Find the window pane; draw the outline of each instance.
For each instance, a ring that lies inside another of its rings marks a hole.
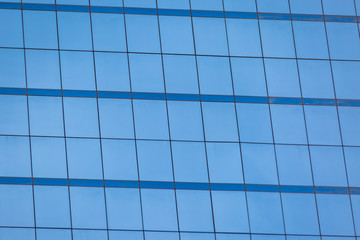
[[[4,239],[19,240],[35,240],[35,233],[34,229],[28,228],[0,228],[0,237]],[[37,240],[42,240],[38,236]]]
[[[73,240],[107,240],[107,231],[101,230],[73,230]]]
[[[1,9],[0,12],[0,22],[5,23],[0,25],[0,46],[3,47],[23,47],[23,35],[21,11],[19,10],[9,10]]]
[[[109,231],[109,239],[112,240],[126,239],[139,240],[143,240],[143,232],[141,231]]]
[[[230,11],[249,12],[256,12],[256,5],[255,0],[241,0],[243,1],[235,0],[224,0],[224,3],[225,11]]]
[[[287,0],[274,0],[270,1],[266,0],[257,0],[258,10],[260,12],[269,12],[274,13],[272,12],[281,13],[288,13],[289,11],[289,4]]]
[[[184,240],[215,240],[215,237],[213,233],[193,233],[181,232],[181,239]]]
[[[360,89],[360,83],[359,79],[360,71],[360,62],[340,61],[332,61],[332,67],[334,79],[336,93],[336,97],[342,99],[360,99],[360,93],[356,90]]]
[[[154,0],[123,0],[125,1],[124,6],[127,7],[132,7],[149,8],[156,8],[156,1]]]
[[[25,71],[24,54],[23,50],[13,49],[0,49],[0,87],[17,87],[22,88],[26,87],[25,76]]]
[[[122,7],[123,5],[122,0],[109,0],[105,1],[99,0],[90,0],[90,4],[94,6],[109,6]]]
[[[169,0],[157,0],[158,8],[171,9],[188,9],[190,8],[189,3],[189,1],[187,0],[167,1]]]
[[[146,240],[179,240],[179,233],[177,232],[145,232],[145,236]]]
[[[191,8],[194,10],[223,10],[222,5],[222,1],[220,0],[210,0],[206,1],[198,0],[191,0]]]
[[[351,195],[352,205],[352,209],[354,216],[354,221],[357,234],[360,230],[360,196],[358,195]]]
[[[341,7],[339,6],[339,2],[335,0],[323,0],[324,12],[324,14],[329,15],[355,15],[354,1],[352,0],[345,0],[341,1]]]
[[[290,2],[291,12],[297,14],[322,14],[322,4],[321,0],[290,0]]]
[[[348,178],[350,187],[360,187],[360,174],[358,174],[358,169],[360,169],[360,157],[359,159],[360,153],[360,148],[356,147],[345,147],[344,150],[346,163]]]
[[[37,229],[36,232],[36,236],[37,240],[46,240],[50,239],[55,240],[71,240],[71,230],[55,229]]]
[[[339,114],[341,126],[342,136],[343,140],[343,144],[346,145],[360,146],[360,124],[359,126],[360,118],[360,108],[354,107],[339,107],[338,110],[339,110]]]
[[[250,240],[250,235],[248,234],[230,234],[226,233],[222,234],[218,233],[216,235],[216,239],[219,240]],[[256,235],[252,236],[252,240],[253,238],[253,237]]]
[[[26,96],[19,96],[1,95],[0,98],[0,112],[2,113],[0,116],[0,133],[3,134],[28,135],[28,117]]]

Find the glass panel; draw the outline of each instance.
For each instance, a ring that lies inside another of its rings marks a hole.
[[[90,4],[94,6],[107,6],[122,7],[123,5],[123,4],[122,0],[109,0],[105,1],[101,0],[90,0]]]
[[[26,87],[25,76],[24,51],[15,49],[0,49],[0,87],[13,87],[24,88]]]
[[[354,1],[352,0],[342,0],[341,2],[341,6],[340,6],[338,1],[336,0],[323,0],[324,14],[329,15],[355,15]]]
[[[19,10],[10,10],[0,9],[0,22],[5,23],[0,25],[0,46],[3,47],[23,47],[23,35],[22,20],[21,11]]]
[[[205,1],[201,0],[191,0],[191,8],[194,10],[217,10],[223,11],[222,0],[209,0]]]
[[[189,4],[189,0],[179,0],[175,1],[161,0],[157,0],[158,8],[171,9],[188,9],[190,8]]]
[[[291,12],[295,14],[322,14],[322,4],[321,0],[290,0],[290,2]]]
[[[360,195],[351,195],[352,206],[352,210],[354,215],[354,220],[356,231],[358,234],[360,230]]]
[[[350,187],[360,187],[360,174],[358,174],[358,169],[360,169],[360,148],[356,147],[345,147],[344,149],[346,164],[347,171],[349,184]]]
[[[37,229],[36,232],[36,236],[37,240],[46,240],[50,239],[55,240],[71,240],[71,230],[55,229]]]
[[[35,240],[35,233],[34,229],[26,228],[0,228],[0,238],[4,239],[19,240]],[[44,239],[40,239],[38,235],[38,240],[42,240]]]
[[[145,232],[145,236],[146,240],[179,240],[179,233],[175,232]]]
[[[112,240],[126,239],[139,240],[143,240],[143,232],[137,231],[109,231],[109,239]]]
[[[256,12],[256,5],[255,0],[240,0],[242,1],[236,0],[224,0],[224,3],[225,11],[229,11],[248,12]]]
[[[124,0],[125,3],[124,4],[125,7],[135,7],[152,8],[156,8],[156,0]]]
[[[106,240],[108,239],[107,235],[107,231],[95,230],[74,230],[73,233],[73,240]]]
[[[274,13],[272,12],[281,13],[288,13],[289,11],[289,4],[287,0],[274,0],[270,1],[266,0],[257,0],[258,11],[261,12],[267,12]]]
[[[360,93],[356,90],[360,89],[360,83],[359,79],[360,71],[360,62],[340,61],[332,61],[332,67],[334,79],[336,93],[336,97],[342,99],[360,99]]]
[[[26,96],[20,96],[0,95],[0,102],[5,104],[0,104],[0,112],[3,114],[0,114],[0,133],[3,134],[28,135],[28,117]]]
[[[354,107],[339,107],[338,109],[339,113],[341,128],[343,143],[345,145],[347,145],[360,146],[360,124],[359,126],[360,118],[360,108]]]

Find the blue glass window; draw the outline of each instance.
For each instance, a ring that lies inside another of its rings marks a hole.
[[[75,2],[72,0],[56,0],[56,3],[59,4],[75,5],[89,5],[89,0],[78,0]]]
[[[122,140],[106,139],[102,139],[102,151],[104,170],[104,179],[127,180],[138,180],[138,176],[137,165],[136,157],[135,144],[133,140]]]
[[[286,240],[285,236],[283,235],[252,235],[251,239],[254,240]]]
[[[3,136],[0,137],[0,176],[19,177],[31,177],[31,172],[30,149],[29,140],[27,137]]]
[[[35,137],[31,137],[31,152],[32,156],[33,176],[43,178],[67,178],[67,170],[65,148],[65,142],[63,138],[53,138]]]
[[[244,168],[245,182],[252,184],[269,184],[278,185],[278,177],[274,149],[273,145],[269,144],[246,144],[241,144],[242,161],[243,159]]]
[[[248,205],[249,211],[250,223],[251,229],[253,233],[283,233],[284,231],[282,212],[279,193],[255,192],[247,192]]]
[[[276,145],[276,150],[278,169],[279,176],[279,180],[281,185],[313,185],[312,176],[312,171],[309,158],[308,146],[292,145]]]
[[[259,31],[258,20],[242,19],[227,19],[226,23],[227,27],[227,31],[229,40],[229,48],[231,56],[261,56],[261,51]]]
[[[25,135],[29,133],[28,130],[27,102],[25,96],[20,96],[0,95],[0,102],[5,104],[0,104],[0,112],[3,114],[0,114],[0,134],[6,134]]]
[[[142,230],[141,212],[139,190],[137,189],[115,188],[106,188],[107,215],[109,228],[114,229]]]
[[[208,182],[208,178],[207,165],[205,153],[204,143],[198,142],[182,142],[172,141],[172,151],[174,170],[174,176],[176,182]]]
[[[164,101],[148,100],[134,100],[133,104],[134,104],[135,127],[136,131],[136,137],[142,139],[169,139],[168,126],[167,115],[166,110],[166,106]]]
[[[360,162],[359,158],[360,154],[360,148],[356,147],[345,147],[344,150],[346,163],[348,178],[350,188],[351,187],[360,187],[360,175],[358,174],[358,170],[360,166]]]
[[[290,0],[290,2],[291,12],[295,14],[322,14],[322,4],[321,0]]]
[[[179,240],[179,233],[177,232],[145,232],[145,238],[148,240]]]
[[[265,79],[264,68],[262,59],[252,58],[231,58],[232,72],[234,88],[235,95],[258,96],[267,96],[267,92]]]
[[[58,26],[60,46],[61,49],[78,50],[92,50],[91,28],[90,25],[90,17],[89,13],[65,12],[58,12]]]
[[[0,46],[3,47],[23,47],[23,37],[22,20],[21,11],[17,10],[9,10],[1,9],[0,12],[0,22],[5,23],[0,25]]]
[[[275,105],[271,105],[271,110],[273,127],[275,142],[280,143],[306,144],[307,142],[305,128],[303,111],[301,106],[289,105]]]
[[[351,195],[352,205],[352,209],[354,216],[354,223],[356,230],[357,234],[360,230],[360,200],[360,196],[358,195]]]
[[[270,1],[266,0],[257,0],[258,11],[261,12],[267,12],[274,13],[272,12],[279,13],[288,13],[289,11],[289,5],[288,0],[274,0]]]
[[[44,50],[26,50],[26,60],[27,80],[28,88],[58,89],[60,89],[60,78],[59,59],[59,55],[58,51]]]
[[[92,13],[91,17],[92,21],[93,38],[94,44],[94,49],[98,51],[126,51],[126,43],[125,34],[124,19],[123,15],[117,14],[106,14]]]
[[[248,218],[246,205],[245,192],[225,191],[212,191],[212,199],[214,215],[215,229],[218,232],[249,232]]]
[[[104,188],[88,187],[71,187],[70,190],[71,207],[72,215],[72,227],[77,228],[86,228],[105,229],[106,227],[105,200],[104,202]]]
[[[122,0],[109,0],[105,1],[99,0],[90,0],[90,4],[94,6],[107,6],[122,7],[123,5],[123,4]]]
[[[193,233],[181,232],[181,239],[184,240],[215,240],[215,237],[213,233]]]
[[[360,94],[358,90],[360,87],[359,75],[360,75],[360,62],[340,61],[332,61],[332,67],[334,79],[335,88],[336,92],[336,97],[340,99],[360,99]]]
[[[99,106],[100,124],[101,136],[105,138],[134,138],[133,120],[131,100],[121,99],[99,99]]]
[[[128,46],[128,50],[131,52],[147,52],[158,53],[160,52],[160,48],[159,33],[157,16],[143,15],[126,15],[126,23]]]
[[[209,191],[193,190],[177,190],[177,199],[179,220],[180,230],[185,231],[209,232],[214,230],[213,226],[211,204]]]
[[[235,0],[224,0],[224,5],[225,11],[229,11],[248,12],[256,12],[256,5],[255,0],[241,0],[243,1]]]
[[[175,53],[190,54],[194,53],[194,45],[192,27],[191,22],[191,18],[184,17],[166,16],[160,16],[159,18],[161,37],[162,51],[165,53]]]
[[[198,94],[199,92],[197,75],[195,58],[194,56],[176,55],[163,55],[164,72],[166,85],[166,89],[167,93],[181,93]]]
[[[360,124],[359,126],[360,118],[360,108],[354,107],[339,107],[339,115],[340,119],[341,127],[343,142],[344,145],[360,146]]]
[[[266,20],[261,20],[260,25],[262,41],[264,56],[267,57],[284,57],[293,58],[295,57],[294,48],[294,43],[293,38],[292,27],[290,21]]]
[[[64,134],[63,116],[62,105],[62,99],[58,97],[49,97],[33,96],[29,96],[29,108],[30,128],[30,132],[32,135],[51,136],[63,136]]]
[[[144,230],[157,230],[176,231],[178,230],[177,215],[176,210],[174,190],[154,189],[141,189],[142,203],[142,207],[144,223]]]
[[[221,233],[217,233],[216,235],[216,239],[219,240],[250,240],[250,235],[248,234],[230,234],[226,233],[222,234]],[[256,235],[253,235],[252,238],[253,239]]]
[[[319,234],[319,230],[315,198],[313,194],[304,194],[282,193],[282,201],[284,212],[285,226],[288,234],[311,234],[315,235]]]
[[[98,119],[97,106],[96,99],[84,98],[64,98],[65,127],[67,136],[72,136],[95,137],[99,137],[99,128]]]
[[[212,94],[231,95],[233,94],[231,77],[229,61],[228,57],[211,57],[199,56],[197,58],[199,79],[200,85],[200,90],[201,94]]]
[[[168,111],[170,123],[170,128],[171,138],[175,140],[204,140],[200,103],[198,102],[173,101],[168,101]]]
[[[158,8],[169,9],[188,9],[190,8],[189,3],[189,1],[187,0],[167,1],[169,0],[157,0]]]
[[[64,89],[91,90],[95,89],[94,65],[93,60],[93,53],[89,52],[62,51],[61,52],[61,61],[62,83]]]
[[[66,230],[62,229],[36,229],[36,239],[39,240],[45,240],[49,239],[56,240],[71,240],[71,230],[67,229]]]
[[[100,148],[99,139],[89,139],[67,138],[67,152],[68,158],[69,176],[70,178],[91,179],[103,179],[102,168]]]
[[[198,0],[191,0],[191,8],[194,10],[223,10],[222,1],[220,0],[210,0],[206,1]]]
[[[243,183],[242,165],[241,160],[239,145],[238,143],[214,143],[206,142],[209,171],[210,177],[210,181],[214,183]]]
[[[49,4],[54,4],[55,2],[55,0],[24,0],[21,2],[26,3],[35,3],[46,4],[44,3]]]
[[[271,143],[273,142],[271,125],[269,111],[269,106],[266,104],[251,104],[240,103],[236,104],[238,121],[241,141],[246,142],[256,142]]]
[[[69,200],[68,187],[56,186],[35,186],[34,189],[35,202],[36,220],[37,227],[55,227],[70,228],[70,219]]]
[[[124,6],[127,7],[132,7],[149,8],[156,8],[156,0],[124,0]]]
[[[130,74],[131,76],[132,90],[136,92],[164,92],[164,85],[161,55],[155,54],[130,54],[129,56]]]
[[[339,6],[339,2],[335,0],[323,0],[324,14],[329,15],[355,15],[355,10],[354,1],[352,0],[342,0],[341,3],[341,7]]]
[[[232,103],[228,103],[202,102],[203,110],[204,124],[205,130],[205,134],[206,140],[211,141],[238,141],[237,127],[234,104]]]
[[[265,63],[267,80],[269,93],[270,96],[285,97],[300,97],[300,91],[297,64],[295,60],[283,59],[265,59]]]
[[[312,166],[313,168],[313,174],[315,185],[320,186],[347,186],[347,179],[342,149],[341,147],[314,146],[311,146],[310,149]]]
[[[170,147],[169,142],[163,141],[141,141],[137,141],[137,146],[139,166],[140,179],[147,181],[173,181],[173,175],[171,158]]]
[[[0,226],[17,227],[34,227],[34,216],[33,201],[32,186],[14,185],[0,185],[0,216],[8,216],[6,217],[0,217]]]
[[[228,55],[228,50],[226,36],[225,24],[224,19],[195,17],[193,19],[193,23],[195,38],[196,53],[202,55]]]
[[[112,91],[130,91],[130,87],[129,72],[128,64],[127,55],[123,53],[115,53],[99,52],[95,52],[95,66],[96,70],[97,90]]]
[[[73,230],[73,240],[106,240],[108,239],[107,235],[107,231],[101,230]]]
[[[56,13],[53,11],[23,11],[24,24],[25,46],[29,48],[37,48],[54,49],[58,49],[58,41],[56,21]]]
[[[109,231],[109,239],[111,240],[126,239],[139,240],[143,240],[143,232],[141,231]]]
[[[26,86],[25,77],[25,71],[24,52],[23,50],[13,49],[0,49],[0,87],[16,87],[23,88]]]

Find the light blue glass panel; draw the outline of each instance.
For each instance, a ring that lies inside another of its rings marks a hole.
[[[72,227],[77,228],[86,228],[105,229],[106,227],[105,200],[104,202],[104,188],[86,187],[71,187],[70,190],[71,207],[72,213]]]
[[[197,74],[196,65],[196,61],[194,56],[177,55],[163,55],[164,73],[165,77],[166,89],[167,93],[183,93],[198,94],[199,92]]]
[[[232,85],[230,68],[229,59],[226,57],[210,57],[201,56],[197,57],[198,69],[200,88],[200,94],[213,94],[228,95],[232,95],[233,93]]]
[[[138,180],[137,164],[136,159],[135,142],[132,140],[122,140],[106,139],[102,139],[102,151],[104,170],[104,179],[129,180]]]
[[[109,239],[112,240],[126,239],[139,240],[143,240],[143,232],[139,231],[109,231]]]
[[[258,21],[249,19],[227,19],[226,23],[227,27],[227,31],[229,40],[229,48],[231,56],[261,56],[261,51],[259,31]]]
[[[184,240],[215,240],[215,237],[213,233],[192,233],[182,232],[181,235],[181,239]]]
[[[338,110],[339,110],[339,114],[341,127],[343,143],[345,145],[351,145],[360,146],[360,124],[359,126],[360,118],[360,108],[354,107],[339,107]]]
[[[90,0],[90,4],[93,6],[107,6],[122,7],[123,5],[123,1],[121,0],[109,0],[105,1],[101,0]]]
[[[344,149],[346,164],[347,171],[349,184],[350,187],[360,187],[360,174],[358,174],[358,169],[360,169],[360,157],[359,159],[360,153],[360,148],[352,147],[345,147]]]
[[[127,7],[131,7],[148,8],[156,8],[156,0],[124,0],[124,6]]]
[[[123,99],[99,99],[98,102],[99,106],[100,124],[101,136],[105,138],[134,138],[133,120],[131,100]]]
[[[280,184],[283,185],[313,185],[311,168],[309,156],[308,147],[307,146],[293,145],[276,145],[276,150],[278,169]]]
[[[169,139],[168,126],[166,110],[166,106],[164,101],[148,100],[134,100],[133,103],[134,107],[135,125],[136,133],[136,137],[142,139]]]
[[[340,61],[332,61],[332,67],[334,79],[336,93],[336,97],[340,99],[360,99],[360,94],[358,90],[360,87],[359,75],[360,75],[360,62]]]
[[[170,147],[169,142],[165,141],[142,141],[138,140],[137,143],[138,158],[139,164],[140,179],[147,181],[173,181],[173,175],[171,159]]]
[[[305,128],[303,111],[301,106],[289,105],[276,105],[272,104],[271,107],[272,120],[273,126],[274,137],[276,143],[285,143],[302,144],[306,144],[307,142]]]
[[[171,138],[175,140],[197,140],[201,141],[204,139],[200,103],[198,102],[173,101],[168,101],[168,111],[170,123],[170,128]]]
[[[319,234],[319,228],[317,214],[315,198],[313,194],[306,194],[282,193],[282,202],[284,211],[284,215],[286,231],[289,234],[304,234],[315,235]]]
[[[254,192],[247,192],[248,206],[249,210],[250,222],[251,229],[253,233],[276,233],[280,234],[284,233],[283,219],[279,193]]]
[[[56,3],[59,4],[74,5],[89,5],[89,0],[78,0],[75,2],[72,0],[56,0]]]
[[[262,59],[252,58],[231,58],[232,72],[233,81],[235,94],[237,95],[256,96],[267,96],[267,92],[265,79],[264,68]]]
[[[73,240],[106,240],[108,239],[107,235],[107,231],[101,230],[73,230]]]
[[[342,0],[340,5],[339,6],[339,1],[335,0],[322,0],[323,2],[324,14],[329,15],[355,15],[355,8],[354,4],[355,4],[353,0]]]
[[[354,217],[354,223],[357,235],[359,235],[360,229],[360,195],[351,195],[352,209]]]
[[[269,110],[269,106],[266,104],[254,104],[236,103],[237,110],[237,114],[241,141],[246,142],[256,142],[271,143],[273,142],[271,126]]]
[[[336,237],[328,236],[330,237],[324,236],[322,236],[322,240],[355,240],[355,237],[340,237],[334,236]],[[358,237],[357,239],[359,239]]]
[[[249,230],[248,218],[246,205],[245,192],[229,191],[212,191],[212,199],[214,215],[215,229],[218,232],[248,232]]]
[[[322,14],[322,4],[321,0],[290,0],[290,4],[291,12],[295,14]]]
[[[62,99],[59,97],[49,97],[33,96],[29,96],[28,101],[29,99],[29,111],[30,127],[30,131],[31,135],[52,136],[63,136],[64,134],[63,114],[62,107]]]
[[[128,46],[128,51],[133,52],[147,52],[158,53],[160,52],[160,48],[159,33],[157,16],[141,15],[126,15],[126,23]]]
[[[19,10],[9,10],[1,9],[0,12],[0,22],[5,23],[0,25],[0,46],[3,47],[23,47],[23,37],[22,20],[21,11]]]
[[[94,49],[98,51],[126,51],[126,43],[125,34],[124,19],[123,15],[119,14],[110,14],[92,13],[91,17],[93,34]]]
[[[24,52],[23,50],[13,49],[0,49],[0,87],[15,87],[24,88],[26,87],[25,76],[25,71]]]
[[[342,236],[350,235],[354,235],[354,228],[352,215],[351,211],[349,195],[327,194],[317,194],[317,201],[319,217],[320,221],[321,233],[324,235],[344,235]]]
[[[355,3],[358,17],[360,14],[360,0],[355,0]]]
[[[145,232],[145,236],[146,240],[179,240],[179,233],[175,232]]]
[[[287,240],[284,235],[257,235],[257,234],[255,235],[253,234],[251,239],[254,240]]]
[[[191,6],[192,10],[209,10],[222,11],[223,9],[222,0],[209,0],[205,1],[201,0],[191,0]]]
[[[204,143],[196,142],[182,142],[172,141],[172,154],[173,158],[174,170],[175,181],[180,182],[208,182],[208,176],[206,159],[205,152]]]
[[[295,41],[297,53],[297,57],[302,58],[308,58],[325,59],[329,57],[328,52],[325,29],[323,22],[313,22],[297,21],[293,21],[293,25],[295,38]]]
[[[178,230],[178,226],[176,208],[174,190],[152,189],[141,189],[142,203],[142,207],[144,223],[144,230],[157,230],[176,231]]]
[[[67,229],[66,230],[62,229],[37,229],[36,232],[36,236],[37,240],[46,240],[50,239],[55,240],[71,240],[71,230]]]
[[[204,18],[195,17],[193,20],[193,25],[195,37],[195,41],[196,51],[197,54],[206,55],[228,55],[228,50],[226,36],[225,24],[224,19],[220,18]]]
[[[256,5],[255,0],[240,0],[242,1],[236,0],[224,0],[224,5],[225,11],[229,11],[248,12],[256,12]]]
[[[26,50],[26,60],[27,80],[28,88],[61,89],[60,80],[59,57],[58,51],[44,50]]]
[[[320,236],[293,236],[289,235],[288,237],[287,235],[287,240],[317,240],[324,239],[324,237],[323,235],[321,239]]]
[[[130,91],[130,87],[129,72],[127,56],[125,53],[115,53],[99,52],[95,52],[95,66],[96,70],[97,90],[114,91]]]
[[[0,228],[0,238],[2,239],[21,240],[35,240],[35,233],[34,229],[28,228]],[[39,239],[39,238],[37,239],[42,240],[44,239]]]
[[[32,186],[14,185],[0,185],[0,216],[2,216],[0,219],[0,226],[17,227],[34,227],[34,214],[33,203]]]
[[[329,43],[330,55],[332,59],[358,60],[360,59],[360,44],[357,26],[355,23],[326,22],[327,31],[328,39]]]
[[[213,225],[211,205],[210,196],[209,191],[193,190],[176,190],[177,198],[178,210],[180,229],[182,231],[195,231],[210,232],[214,230]]]
[[[164,92],[164,85],[161,55],[155,54],[129,54],[130,76],[131,74],[132,91],[139,92]]]
[[[63,138],[51,138],[35,137],[31,137],[31,152],[32,156],[33,176],[41,178],[67,178],[67,170],[65,148],[65,142]]]
[[[232,234],[226,233],[222,234],[218,233],[216,235],[216,239],[219,240],[250,240],[250,235],[248,234]]]
[[[310,146],[311,159],[313,168],[313,173],[315,185],[320,186],[347,186],[347,180],[342,149],[341,147]]]
[[[21,2],[26,3],[33,3],[48,4],[54,4],[55,2],[55,0],[24,0]]]
[[[60,55],[61,57],[62,86],[65,89],[90,90],[94,90],[95,88],[94,66],[93,59],[93,53],[89,52],[61,51]]]
[[[24,135],[28,134],[28,126],[27,105],[26,96],[20,96],[0,95],[0,113],[1,111],[0,118],[0,134],[7,134]]]
[[[263,51],[265,57],[286,57],[293,58],[295,57],[293,36],[292,29],[290,21],[266,20],[260,20],[260,25],[262,41]]]
[[[184,17],[166,16],[160,16],[159,18],[161,37],[162,51],[165,53],[194,54],[194,44],[192,28],[191,22],[191,18]]]
[[[190,8],[189,3],[189,1],[187,0],[167,1],[169,0],[157,0],[158,8],[169,9],[188,9]]]
[[[0,136],[0,176],[17,177],[31,177],[31,169],[30,150],[29,139],[26,137],[4,136]]]
[[[238,141],[238,136],[237,131],[235,111],[234,104],[232,103],[206,102],[202,102],[205,133],[206,140],[211,141]]]
[[[95,137],[99,137],[99,128],[98,121],[97,106],[96,99],[84,98],[64,98],[65,127],[67,136],[72,136]]]
[[[239,145],[238,143],[211,143],[206,143],[207,151],[208,163],[209,167],[210,181],[216,183],[243,183],[243,179],[241,159]]]
[[[315,60],[298,60],[299,73],[301,84],[302,97],[307,98],[334,98],[334,90],[332,80],[331,70],[330,66],[329,61]]]
[[[288,0],[271,0],[273,1],[265,0],[257,0],[258,11],[260,12],[277,13],[289,13],[289,5]]]
[[[80,50],[92,50],[91,28],[90,25],[90,17],[89,13],[67,12],[58,12],[58,21],[59,43],[61,49]]]
[[[102,170],[102,166],[100,148],[99,139],[87,139],[67,138],[67,150],[68,160],[69,176],[70,178],[91,179],[103,179]]]
[[[23,11],[24,26],[25,44],[26,48],[35,48],[54,49],[58,49],[58,39],[56,21],[56,13],[53,11]]]
[[[35,186],[34,188],[36,220],[37,227],[49,227],[70,228],[70,219],[69,200],[68,187],[64,186]]]
[[[244,167],[245,182],[249,184],[269,184],[278,185],[278,178],[276,162],[275,157],[274,148],[272,144],[241,144],[241,150]]]
[[[114,188],[106,188],[107,215],[108,219],[109,228],[114,229],[140,230],[142,229],[141,211],[139,191],[138,189]]]
[[[268,86],[269,96],[284,97],[300,97],[300,91],[298,73],[297,64],[295,60],[283,59],[265,59],[265,64],[267,80]]]

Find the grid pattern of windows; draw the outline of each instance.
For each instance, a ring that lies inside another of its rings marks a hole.
[[[143,240],[360,240],[360,228],[360,6],[360,0],[264,0],[26,0],[2,0],[0,7],[0,239],[25,240],[115,240],[120,239]]]

